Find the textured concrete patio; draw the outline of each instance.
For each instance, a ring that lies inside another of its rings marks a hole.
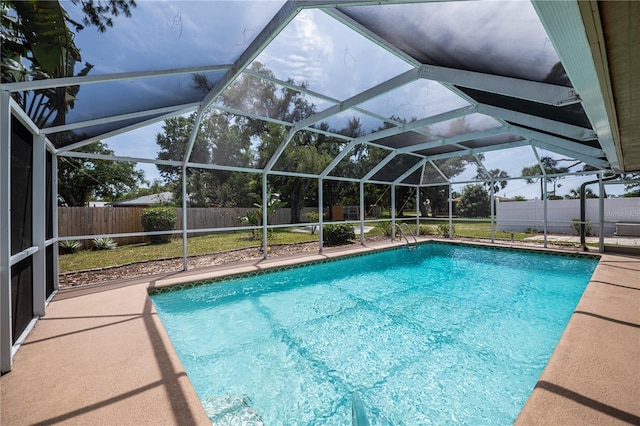
[[[385,243],[369,247],[327,250],[324,254],[304,255],[241,263],[232,268],[228,266],[69,289],[59,292],[16,356],[13,371],[0,378],[1,406],[0,424],[5,425],[60,424],[93,425],[136,425],[209,424],[208,419],[148,296],[148,288],[200,280],[226,274],[259,270],[271,267],[338,256],[356,251],[363,252],[400,244]],[[530,398],[517,421],[517,425],[586,424],[640,424],[640,257],[604,255],[569,324]]]

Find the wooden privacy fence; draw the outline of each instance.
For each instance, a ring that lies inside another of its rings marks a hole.
[[[109,234],[120,233],[144,232],[140,221],[140,216],[144,208],[134,207],[121,208],[89,207],[58,207],[58,228],[59,236],[75,236]],[[127,237],[115,239],[120,245],[144,242],[144,237]],[[84,248],[90,248],[92,245],[90,239],[82,241]]]
[[[79,236],[144,232],[140,219],[141,215],[145,208],[141,207],[58,207],[58,222],[59,236]],[[198,229],[236,227],[244,225],[237,218],[256,208],[187,208],[187,221],[188,229]],[[286,224],[290,222],[290,208],[281,208],[270,219],[270,224]],[[145,236],[131,236],[114,239],[120,245],[133,244],[145,242]],[[177,220],[176,229],[182,229],[182,208],[176,208]],[[85,248],[92,248],[91,240],[85,240],[81,242]]]

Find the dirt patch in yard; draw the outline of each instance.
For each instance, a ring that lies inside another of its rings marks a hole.
[[[181,271],[183,267],[183,258],[176,258],[130,263],[132,264],[59,274],[59,286],[62,288],[78,286],[164,273]],[[197,256],[188,257],[188,266],[190,270],[205,267],[236,263],[244,261],[261,259],[264,255],[258,247],[232,250]],[[319,249],[319,242],[274,245],[270,247],[269,258],[293,255],[303,253],[317,253]],[[388,237],[367,237],[366,242],[388,240]]]

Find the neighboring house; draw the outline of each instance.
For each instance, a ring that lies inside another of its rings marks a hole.
[[[145,207],[160,204],[166,204],[172,202],[174,195],[172,192],[166,191],[167,192],[162,192],[139,197],[133,199],[109,203],[112,207]]]
[[[517,201],[512,198],[498,196],[496,195],[495,197],[496,201],[501,202],[506,202]]]

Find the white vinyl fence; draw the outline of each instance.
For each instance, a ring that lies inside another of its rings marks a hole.
[[[530,201],[520,201],[498,202],[496,212],[497,231],[522,232],[529,229],[541,232],[544,230],[544,200],[532,200]],[[612,235],[616,234],[616,224],[631,223],[640,228],[640,198],[609,198],[604,200],[604,235]],[[577,198],[570,200],[547,200],[547,229],[548,233],[567,234],[577,234],[575,230],[571,227],[572,219],[580,217],[580,202]],[[599,199],[586,199],[586,219],[592,224],[592,235],[598,235],[599,227]]]

